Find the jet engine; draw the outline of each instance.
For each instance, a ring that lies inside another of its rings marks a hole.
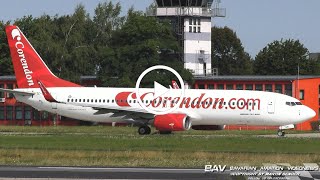
[[[178,114],[170,114],[160,115],[156,115],[154,119],[154,125],[157,130],[162,131],[180,131],[189,130],[191,127],[191,121],[188,116],[184,114],[180,114],[176,113]]]

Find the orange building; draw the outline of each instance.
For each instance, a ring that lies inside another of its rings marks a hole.
[[[308,106],[316,112],[316,116],[312,119],[303,123],[295,125],[295,130],[310,130],[319,128],[318,123],[319,123],[320,99],[320,76],[298,76],[277,76],[196,76],[195,81],[194,88],[199,89],[220,89],[249,90],[264,91],[275,92],[284,94],[295,97],[300,100],[303,104]],[[239,126],[233,125],[231,126],[227,126],[226,129],[276,129],[279,127],[257,126]]]

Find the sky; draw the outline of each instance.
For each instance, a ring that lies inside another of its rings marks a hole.
[[[254,58],[257,53],[268,44],[275,40],[288,39],[297,39],[307,47],[310,52],[320,52],[320,9],[320,0],[307,0],[303,1],[293,0],[221,0],[220,8],[226,8],[227,14],[226,18],[212,18],[213,25],[221,27],[228,26],[236,32],[247,52]],[[8,1],[0,0],[1,4],[0,9],[0,20],[6,21],[10,20],[13,21],[26,15],[31,15],[37,17],[44,14],[53,15],[57,14],[60,15],[71,14],[79,3],[83,4],[88,12],[92,15],[96,6],[100,2],[104,2],[104,0],[27,0],[12,0]],[[137,10],[145,10],[154,0],[111,0],[114,2],[120,2],[123,8],[123,15],[132,6]]]

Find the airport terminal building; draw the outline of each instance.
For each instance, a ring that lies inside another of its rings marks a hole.
[[[312,119],[306,122],[296,125],[295,130],[310,130],[318,128],[320,105],[320,76],[299,76],[299,80],[297,76],[195,76],[195,83],[192,88],[199,89],[224,89],[245,90],[266,91],[280,93],[295,97],[315,111],[317,115]],[[11,93],[0,93],[0,125],[24,125],[41,126],[64,125],[86,125],[93,124],[69,118],[46,112],[40,112],[29,106],[17,101]],[[0,88],[5,88],[12,89],[17,87],[15,76],[0,76]],[[231,130],[236,129],[240,130],[255,129],[278,129],[278,127],[260,126],[229,125],[225,128]],[[81,76],[81,85],[86,86],[99,86],[100,84],[99,80],[94,76]]]

